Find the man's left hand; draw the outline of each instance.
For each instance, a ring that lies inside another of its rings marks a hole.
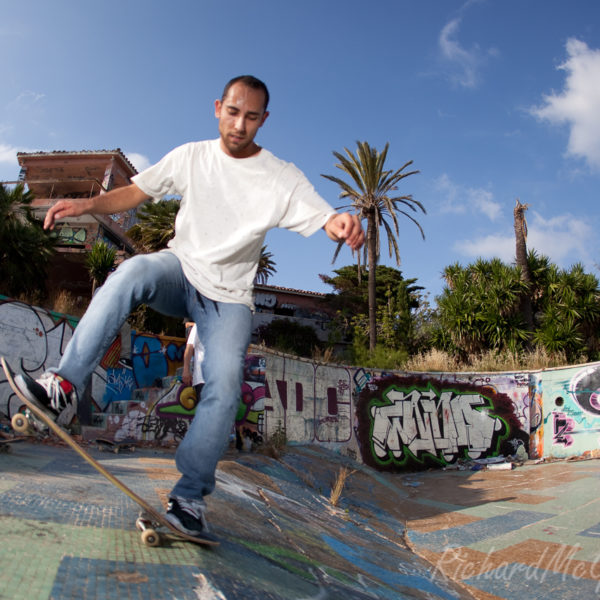
[[[336,242],[344,241],[353,251],[359,249],[363,246],[365,239],[365,235],[359,217],[355,215],[346,212],[333,215],[327,222],[324,227],[325,231],[330,239]]]

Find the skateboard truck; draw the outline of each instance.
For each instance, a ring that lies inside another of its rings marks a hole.
[[[158,547],[161,543],[161,534],[155,529],[161,525],[154,522],[146,513],[141,513],[135,523],[137,529],[141,532],[141,539],[144,544],[150,547]]]
[[[42,421],[35,416],[29,408],[25,408],[24,412],[15,413],[11,420],[11,426],[15,432],[26,435],[31,433],[33,431],[43,435],[48,433],[48,426]]]

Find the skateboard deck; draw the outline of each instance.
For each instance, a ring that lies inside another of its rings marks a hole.
[[[117,488],[124,493],[137,504],[142,510],[140,517],[136,520],[136,528],[141,531],[142,542],[149,546],[159,546],[161,539],[161,533],[155,529],[161,527],[167,530],[172,537],[207,546],[215,546],[219,544],[218,540],[192,536],[178,530],[159,512],[155,508],[134,492],[110,472],[73,439],[70,435],[42,410],[26,398],[14,382],[14,373],[3,356],[0,360],[8,382],[13,391],[23,403],[34,418],[44,423],[50,430],[70,447],[81,457]],[[19,413],[12,418],[13,429],[22,433],[28,428],[28,415]]]
[[[124,440],[118,441],[107,438],[97,438],[95,440],[98,450],[103,451],[111,451],[117,454],[122,450],[128,450],[134,452],[137,444],[135,440]]]
[[[23,436],[19,436],[21,437],[5,438],[0,438],[0,453],[5,452],[9,452],[11,443],[22,442],[26,438]]]

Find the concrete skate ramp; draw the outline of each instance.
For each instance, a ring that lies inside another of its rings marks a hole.
[[[218,465],[216,491],[207,499],[209,524],[223,542],[214,550],[170,539],[160,548],[145,548],[133,524],[139,508],[70,450],[53,443],[22,442],[0,455],[1,594],[7,598],[97,599],[118,598],[215,600],[252,599],[463,599],[534,598],[555,599],[593,597],[598,593],[598,487],[600,460],[525,466],[511,471],[435,471],[401,475],[380,473],[329,451],[312,447],[291,447],[278,457],[229,450]],[[115,475],[157,507],[163,505],[177,476],[172,449],[137,448],[135,452],[101,453],[91,444],[87,448]],[[335,507],[330,501],[330,495],[344,468],[348,474]],[[576,531],[577,548],[571,546]]]

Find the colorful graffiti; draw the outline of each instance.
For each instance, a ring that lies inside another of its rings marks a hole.
[[[129,439],[164,442],[179,442],[184,436],[195,414],[198,402],[194,388],[182,384],[179,377],[175,376],[165,379],[161,382],[167,387],[148,387],[135,390],[132,402],[115,402],[111,407],[111,413],[107,421],[108,434],[118,440]],[[235,424],[242,436],[247,437],[256,445],[264,442],[265,357],[254,355],[247,355],[245,361],[244,376],[240,396],[240,402]]]
[[[545,457],[564,458],[579,455],[600,449],[600,364],[594,363],[561,369],[546,370],[541,373],[544,412],[543,417],[544,430],[543,441]]]
[[[490,387],[410,377],[389,376],[372,381],[361,394],[357,406],[361,451],[364,462],[380,469],[394,470],[398,468],[428,466],[432,464],[444,465],[455,462],[460,458],[471,459],[494,456],[502,453],[507,446],[503,443],[510,439],[527,440],[528,434],[522,430],[511,400],[504,394],[500,394]]]
[[[74,317],[50,311],[0,296],[0,355],[7,357],[15,369],[19,369],[35,377],[58,364],[79,320]],[[134,390],[156,382],[165,376],[174,375],[181,364],[185,340],[177,338],[132,332],[132,367],[128,367],[119,362],[121,347],[120,336],[116,337],[92,375],[90,388],[92,407],[103,412],[107,411],[112,402],[131,399]],[[20,403],[4,379],[0,377],[0,413],[10,419],[20,408]]]
[[[283,429],[288,442],[323,445],[383,470],[450,464],[459,459],[513,454],[522,445],[532,458],[577,456],[600,449],[600,363],[522,373],[388,373],[356,367],[320,363],[262,349],[251,349],[246,361],[236,424],[238,432],[256,446]],[[92,376],[91,389],[94,422],[122,438],[131,437],[142,440],[181,440],[196,410],[193,389],[182,386],[176,375],[184,350],[184,339],[131,333],[131,366],[122,363],[120,337],[116,338]],[[0,351],[15,366],[35,376],[58,362],[79,320],[37,308],[0,296]],[[8,418],[21,408],[6,382],[0,380],[0,413]]]

